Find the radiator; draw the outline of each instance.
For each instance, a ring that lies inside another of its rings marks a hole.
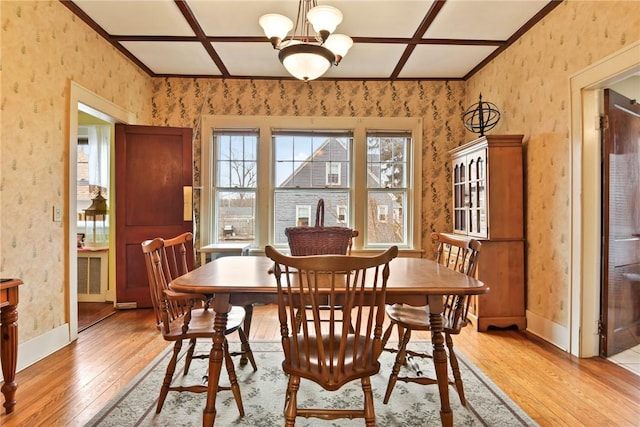
[[[78,290],[78,301],[83,302],[102,302],[106,301],[106,294],[108,286],[108,251],[78,251],[77,265],[78,279],[77,277]]]

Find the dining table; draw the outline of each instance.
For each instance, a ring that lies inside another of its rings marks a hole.
[[[169,285],[174,291],[214,295],[212,307],[215,312],[213,345],[210,352],[208,386],[206,402],[203,412],[203,427],[209,427],[214,425],[216,414],[215,404],[222,367],[224,335],[227,321],[227,314],[233,305],[247,306],[253,304],[277,304],[277,290],[276,279],[272,273],[273,261],[265,256],[229,256],[219,258],[173,280]],[[453,414],[450,406],[448,385],[447,360],[443,332],[443,296],[452,294],[459,295],[477,295],[487,293],[490,287],[480,281],[441,265],[432,260],[421,258],[397,257],[390,262],[390,274],[387,285],[385,302],[389,304],[400,303],[416,306],[430,306],[430,314],[433,357],[440,400],[440,416],[442,425],[446,427],[453,426]]]

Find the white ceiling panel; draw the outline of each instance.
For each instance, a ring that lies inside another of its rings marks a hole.
[[[77,5],[108,33],[112,35],[135,35],[139,34],[161,36],[194,36],[193,32],[174,1],[168,0],[129,1],[87,0],[76,0],[72,2]]]
[[[478,46],[464,46],[434,45],[418,45],[402,70],[399,77],[404,78],[444,78],[448,76],[450,78],[462,78],[480,62],[494,51],[496,47]]]
[[[294,0],[277,1],[223,0],[205,1],[189,0],[188,4],[207,36],[260,36],[264,37],[264,33],[258,22],[261,16],[268,13],[280,13],[294,20],[296,15],[298,2]]]
[[[547,4],[547,0],[480,1],[476,0],[458,0],[447,2],[425,34],[423,38],[429,38],[479,40],[506,40]]]
[[[150,69],[157,74],[200,75],[221,75],[220,71],[211,60],[211,59],[204,47],[200,43],[192,42],[142,42],[130,41],[121,43],[128,50]]]
[[[337,67],[332,67],[326,74],[326,78],[389,78],[404,50],[404,45],[388,44],[361,44],[353,46],[346,56]]]
[[[269,43],[213,43],[212,45],[232,75],[243,76],[255,76],[262,77],[277,76],[286,77],[289,75],[278,59],[278,51],[273,49]]]
[[[343,14],[343,20],[335,32],[351,36],[366,37],[411,38],[431,7],[432,1],[408,1],[404,0],[390,1],[377,1],[364,0],[358,1],[326,2],[340,9]]]
[[[352,36],[354,44],[339,66],[333,66],[321,79],[467,79],[484,63],[507,48],[515,41],[514,35],[523,33],[536,23],[531,18],[541,19],[561,4],[560,0],[316,0],[321,5],[332,5],[342,11],[344,19],[335,32]],[[215,78],[260,78],[293,79],[278,60],[278,51],[273,49],[258,23],[260,16],[269,13],[280,13],[295,21],[299,4],[297,0],[70,0],[62,3],[126,55],[144,65],[149,75],[194,76],[209,76]]]

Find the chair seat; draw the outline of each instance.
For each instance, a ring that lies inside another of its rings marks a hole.
[[[394,322],[406,329],[428,331],[431,329],[429,316],[430,316],[429,306],[417,307],[399,304],[394,304],[392,305],[387,305],[385,309],[387,316]],[[443,329],[445,333],[454,334],[458,334],[463,325],[463,321],[459,321],[457,327],[453,327],[450,323],[449,319],[443,317]]]
[[[164,338],[169,341],[180,340],[187,338],[203,338],[211,337],[211,332],[215,317],[215,311],[211,309],[198,308],[191,311],[191,319],[189,323],[189,328],[186,335],[183,330],[183,322],[171,322],[169,332],[164,332]],[[234,305],[228,315],[225,336],[235,331],[241,327],[245,317],[245,311],[243,307]]]
[[[344,364],[340,375],[323,374],[319,365],[317,338],[314,334],[309,334],[308,361],[306,352],[307,348],[300,347],[297,355],[293,355],[290,364],[283,363],[283,369],[285,373],[295,375],[312,380],[324,380],[319,384],[327,390],[334,391],[351,381],[366,376],[371,376],[379,373],[380,365],[371,348],[365,349],[363,345],[367,338],[361,335],[358,341],[360,346],[356,349],[356,339],[355,335],[349,335],[346,341],[346,352],[344,358]],[[333,348],[333,356],[324,355],[323,363],[326,358],[331,357],[335,360],[339,359],[340,337],[335,337],[332,344],[327,337],[322,337],[323,349]],[[354,348],[357,351],[353,359]]]

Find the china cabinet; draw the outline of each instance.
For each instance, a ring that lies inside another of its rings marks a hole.
[[[470,310],[478,330],[485,331],[491,326],[498,327],[515,326],[520,329],[526,328],[525,306],[524,219],[522,135],[485,135],[450,151],[452,160],[453,206],[453,233],[465,235],[481,241],[482,245],[476,276],[492,288],[488,294],[475,297]]]

